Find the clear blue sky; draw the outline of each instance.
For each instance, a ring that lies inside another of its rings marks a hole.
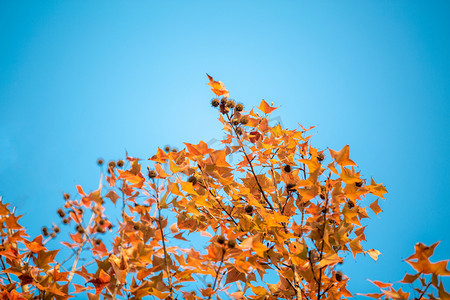
[[[126,149],[130,155],[147,159],[160,146],[168,144],[181,148],[184,143],[223,137],[216,113],[209,104],[212,94],[207,86],[205,72],[224,82],[233,97],[250,107],[259,104],[262,98],[281,106],[276,112],[286,127],[295,128],[298,122],[306,126],[317,125],[313,142],[316,146],[340,149],[346,144],[351,145],[351,158],[357,162],[363,174],[385,184],[389,192],[387,200],[380,203],[384,212],[367,223],[365,248],[378,248],[383,254],[376,264],[368,257],[358,256],[355,263],[346,263],[342,270],[351,277],[350,291],[369,292],[376,291],[366,279],[399,281],[410,267],[401,261],[411,254],[415,243],[419,241],[429,244],[441,240],[435,256],[438,260],[450,258],[449,140],[450,84],[450,1],[233,1],[50,1],[2,1],[0,7],[0,194],[25,214],[21,223],[31,227],[31,234],[38,234],[41,225],[58,220],[55,210],[62,202],[61,191],[75,192],[75,184],[81,184],[87,190],[97,188],[99,173],[95,160],[100,156],[107,160],[122,158]]]

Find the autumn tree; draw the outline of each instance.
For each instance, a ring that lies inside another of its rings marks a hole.
[[[366,240],[361,220],[369,217],[368,208],[377,215],[381,210],[378,202],[387,192],[384,186],[356,169],[356,164],[351,158],[348,144],[339,150],[320,150],[311,145],[309,132],[311,128],[285,129],[279,124],[272,124],[270,117],[276,107],[262,100],[257,109],[246,110],[243,105],[232,100],[223,84],[208,75],[209,83],[214,94],[211,104],[218,109],[225,136],[218,150],[202,141],[195,144],[185,143],[184,150],[160,149],[146,161],[127,155],[125,159],[107,163],[107,173],[101,177],[99,189],[88,193],[77,185],[77,195],[64,194],[64,205],[56,210],[61,221],[49,229],[44,227],[40,236],[29,238],[14,212],[5,202],[0,204],[2,246],[0,250],[0,299],[67,299],[74,296],[95,299],[345,299],[353,296],[347,289],[348,277],[336,267],[349,257],[364,254],[376,261],[381,252],[374,249],[363,249],[361,242]],[[390,299],[450,299],[444,288],[441,277],[450,275],[446,261],[431,263],[430,259],[437,244],[426,246],[420,243],[415,246],[415,253],[406,260],[417,273],[405,275],[398,288],[388,283],[373,281],[381,290],[367,297]],[[107,211],[113,205],[121,209],[118,222]],[[67,238],[58,244],[55,237],[67,232]]]

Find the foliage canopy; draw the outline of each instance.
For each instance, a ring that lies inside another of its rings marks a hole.
[[[381,253],[374,249],[363,249],[361,242],[366,240],[361,220],[369,217],[368,208],[376,214],[382,212],[378,202],[387,192],[383,184],[363,176],[350,156],[348,144],[339,150],[320,150],[311,145],[309,132],[311,128],[285,129],[279,124],[271,125],[271,113],[278,108],[262,100],[257,110],[245,111],[243,105],[229,98],[229,93],[222,82],[216,81],[208,74],[209,84],[216,97],[210,103],[218,109],[225,136],[219,150],[201,141],[197,144],[186,143],[183,150],[159,149],[147,162],[127,155],[126,160],[112,161],[107,165],[107,174],[97,190],[87,193],[77,185],[78,196],[64,195],[65,205],[57,210],[69,236],[61,244],[68,249],[66,257],[60,258],[59,250],[50,250],[49,246],[61,229],[55,224],[50,232],[45,226],[40,236],[30,239],[7,203],[0,203],[2,245],[0,251],[0,299],[66,299],[79,295],[92,299],[140,299],[145,297],[160,299],[343,299],[353,296],[347,289],[348,277],[337,268],[349,255],[366,254],[376,261]],[[365,296],[381,299],[437,299],[450,299],[443,286],[441,276],[448,276],[447,261],[431,263],[429,259],[438,243],[428,246],[418,243],[413,254],[406,261],[415,270],[415,274],[406,274],[401,283],[412,286],[411,293],[387,283],[373,281],[381,292]],[[107,201],[121,208],[121,219],[115,222],[107,214]]]

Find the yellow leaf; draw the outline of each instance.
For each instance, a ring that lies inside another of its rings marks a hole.
[[[375,263],[377,260],[379,255],[381,255],[381,252],[375,249],[371,249],[367,251],[364,252],[370,255],[369,256],[373,259],[374,259]]]
[[[374,213],[378,215],[378,213],[382,212],[381,208],[379,207],[378,202],[379,199],[376,200],[370,204],[370,208],[372,209]]]
[[[349,152],[350,150],[348,145],[345,145],[339,152],[329,149],[330,154],[335,161],[341,166],[343,166],[352,165],[357,166],[349,157]]]
[[[218,96],[222,96],[227,97],[229,96],[229,92],[228,91],[225,87],[223,83],[219,81],[215,81],[210,75],[206,74],[209,80],[209,81],[208,85],[211,86],[211,90]]]
[[[261,102],[260,106],[258,107],[263,113],[268,114],[277,109],[279,107],[273,107],[269,106],[269,104],[263,99]]]

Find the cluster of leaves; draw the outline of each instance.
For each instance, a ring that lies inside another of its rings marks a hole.
[[[279,124],[270,126],[270,115],[276,108],[263,100],[258,108],[261,113],[244,110],[244,106],[231,99],[223,84],[208,75],[210,88],[216,95],[211,104],[219,109],[219,119],[226,135],[222,141],[223,149],[212,149],[204,142],[193,144],[186,143],[184,149],[159,149],[147,162],[127,156],[125,161],[111,162],[107,165],[106,188],[102,177],[98,189],[88,194],[77,185],[78,196],[64,195],[65,203],[57,212],[68,229],[68,241],[60,242],[71,251],[64,259],[56,259],[59,250],[47,250],[46,243],[54,239],[60,228],[54,225],[51,235],[46,228],[41,235],[31,240],[17,221],[18,217],[4,203],[0,205],[2,247],[0,251],[1,268],[0,299],[67,299],[81,293],[90,299],[140,299],[147,296],[159,299],[344,299],[353,295],[347,290],[348,277],[337,269],[350,252],[353,256],[363,252],[376,260],[381,253],[374,249],[363,250],[361,242],[366,240],[361,219],[368,218],[367,207],[377,214],[381,211],[377,201],[386,193],[385,187],[372,179],[366,180],[349,157],[349,145],[338,151],[315,149],[310,143],[309,129],[287,130]],[[417,291],[422,299],[435,297],[427,290],[431,286],[436,288],[441,299],[448,297],[439,276],[448,276],[447,260],[433,264],[428,260],[437,244],[428,247],[418,244],[414,255],[407,260],[418,273],[404,276],[403,283],[412,283],[418,279],[423,284]],[[392,299],[408,298],[409,294],[377,281],[373,282],[380,287],[389,289],[368,297]],[[107,201],[121,208],[121,217],[116,224],[105,214]],[[203,247],[193,246],[208,238]],[[230,165],[231,155],[239,161]],[[105,244],[108,232],[114,236]],[[431,276],[429,284],[424,276]]]

